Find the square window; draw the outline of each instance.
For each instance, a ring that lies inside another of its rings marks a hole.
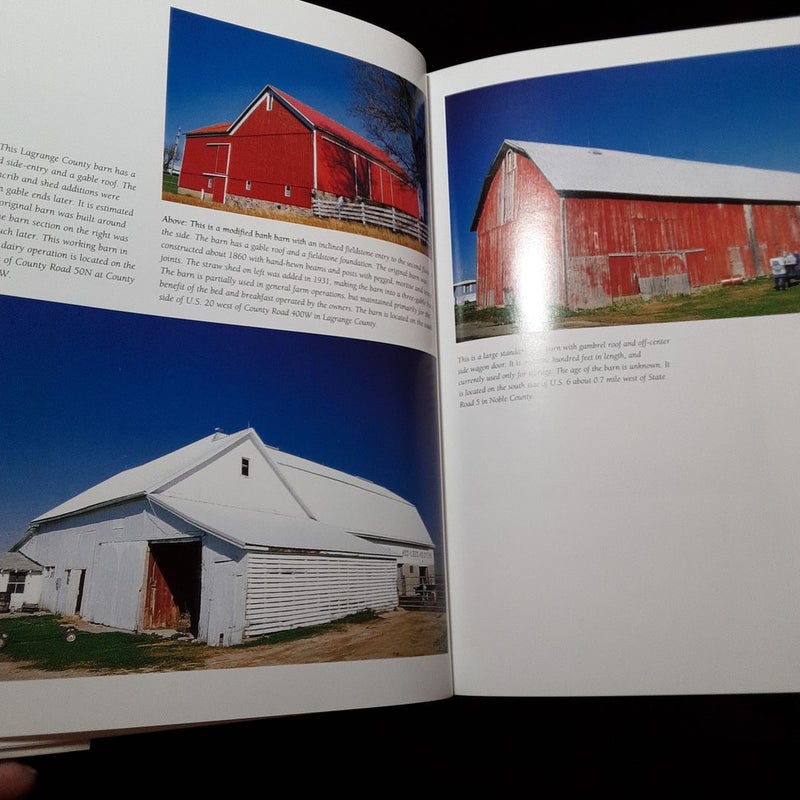
[[[10,593],[24,593],[26,573],[24,572],[16,572],[12,571],[9,575],[7,590]]]

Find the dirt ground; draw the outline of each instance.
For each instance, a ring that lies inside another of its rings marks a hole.
[[[202,669],[216,669],[374,659],[431,655],[447,651],[446,614],[429,611],[411,611],[400,609],[380,614],[378,619],[359,624],[347,624],[314,636],[289,642],[237,648],[215,648],[199,645],[204,658]],[[21,662],[15,662],[0,655],[0,681],[97,676],[105,673],[81,669],[54,672],[24,668]],[[77,622],[76,627],[86,635],[109,629]]]

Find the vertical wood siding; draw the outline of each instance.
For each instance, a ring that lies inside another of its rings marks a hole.
[[[540,171],[530,160],[519,156],[513,178],[513,192],[507,192],[508,175],[501,164],[490,184],[477,230],[477,305],[482,306],[503,305],[510,296],[520,298],[532,292],[542,292],[546,303],[555,304],[564,303],[562,274],[559,266],[562,262],[561,225],[561,200]]]
[[[541,291],[541,302],[573,308],[598,308],[620,299],[689,292],[692,288],[711,285],[731,277],[754,278],[768,273],[768,258],[783,251],[800,251],[800,211],[797,205],[761,203],[681,201],[650,199],[597,197],[564,197],[562,210],[554,189],[530,160],[518,153],[513,188],[513,208],[509,209],[505,164],[502,160],[489,184],[477,225],[477,302],[479,306],[502,305],[520,294],[520,289]]]
[[[276,99],[269,110],[263,99],[230,134],[202,135],[187,135],[179,180],[179,189],[209,193],[208,174],[227,174],[227,195],[311,209],[314,190],[352,200],[363,199],[386,204],[419,218],[419,202],[416,189],[382,166],[350,147],[323,134],[316,134],[316,166],[314,160],[314,132]],[[221,149],[213,144],[231,143],[230,164],[221,166],[215,152]]]
[[[248,557],[246,616],[246,636],[255,636],[298,627],[329,622],[347,615],[368,609],[381,610],[397,607],[396,560],[350,557],[291,554],[251,553]]]

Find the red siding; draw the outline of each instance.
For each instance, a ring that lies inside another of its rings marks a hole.
[[[478,262],[477,281],[477,302],[478,306],[501,305],[513,295],[522,303],[534,293],[549,303],[556,304],[563,301],[563,277],[559,268],[561,261],[561,240],[560,233],[561,201],[536,166],[528,159],[516,157],[516,167],[512,173],[506,172],[503,163],[497,171],[489,187],[477,229]]]
[[[226,197],[234,196],[311,209],[314,190],[351,200],[363,199],[389,205],[419,218],[419,202],[415,188],[363,153],[324,134],[316,132],[274,97],[268,110],[267,98],[262,98],[231,134],[213,133],[187,136],[178,188],[217,194],[224,180]],[[229,164],[216,151],[226,149],[212,146],[224,142],[231,144]],[[315,170],[315,136],[316,140],[316,175]]]
[[[502,160],[485,195],[478,224],[478,305],[501,305],[510,285],[537,291],[545,303],[578,308],[600,307],[621,298],[680,292],[739,276],[750,278],[769,273],[768,258],[785,250],[800,250],[800,211],[794,205],[691,202],[604,198],[565,198],[562,205],[552,187],[528,158],[517,155],[511,220],[502,222],[504,185],[509,180]]]

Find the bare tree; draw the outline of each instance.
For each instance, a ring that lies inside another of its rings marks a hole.
[[[424,96],[413,84],[395,74],[370,64],[358,62],[353,69],[352,85],[353,99],[351,110],[362,119],[369,138],[384,149],[407,173],[418,189],[426,190],[427,184],[426,135]]]
[[[176,135],[174,142],[170,145],[165,145],[164,150],[163,171],[166,173],[172,172],[179,158],[180,128]]]

